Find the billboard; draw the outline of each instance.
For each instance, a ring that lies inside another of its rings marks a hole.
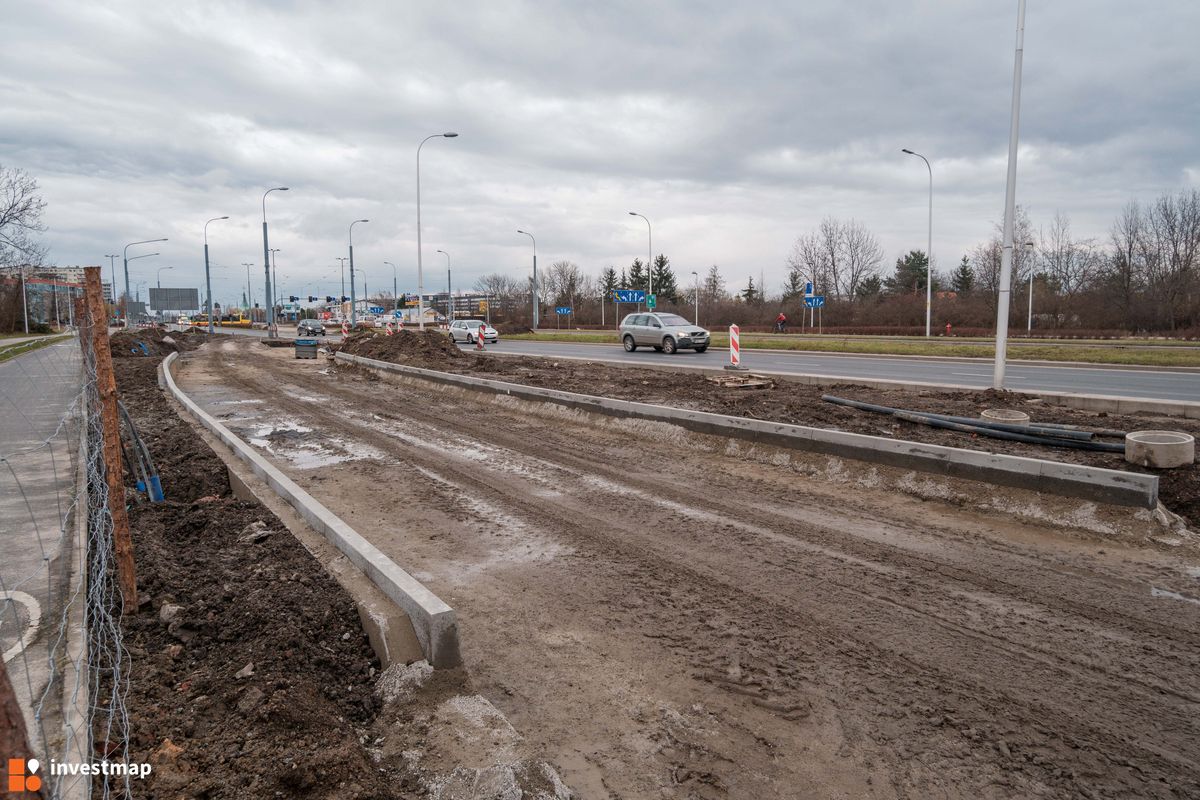
[[[201,309],[198,297],[198,290],[194,288],[159,288],[151,287],[149,291],[149,305],[157,311],[195,311]]]

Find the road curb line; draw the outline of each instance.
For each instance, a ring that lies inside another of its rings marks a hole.
[[[1044,401],[1048,404],[1081,410],[1120,414],[1148,413],[1190,419],[1200,419],[1200,402],[1178,401],[1108,395],[1079,394],[1047,390],[1005,389],[1009,393]],[[932,389],[946,391],[986,392],[989,388],[962,384],[950,384],[826,374],[782,372],[769,369],[756,369],[750,366],[751,372],[805,385],[850,385],[884,389]],[[664,365],[601,360],[584,356],[562,355],[547,355],[490,351],[486,355],[492,357],[582,361],[621,368],[685,370],[714,375],[728,374],[721,369],[705,366],[693,366],[685,363]]]
[[[459,666],[461,659],[455,611],[448,605],[285,475],[251,447],[201,408],[176,385],[171,370],[179,355],[172,352],[162,363],[160,375],[163,385],[184,408],[249,466],[251,470],[296,510],[316,530],[323,535],[395,603],[408,614],[421,647],[429,663],[438,668]]]
[[[406,366],[337,352],[337,360],[451,385],[503,394],[539,402],[549,402],[595,413],[665,422],[701,433],[718,435],[919,471],[1108,504],[1153,509],[1158,503],[1158,476],[1025,457],[1005,455],[711,413],[555,390]]]

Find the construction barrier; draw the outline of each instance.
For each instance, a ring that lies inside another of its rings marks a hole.
[[[746,368],[741,366],[740,349],[740,329],[738,325],[732,324],[729,328],[729,344],[730,364],[726,365],[725,369],[732,370],[745,370]]]

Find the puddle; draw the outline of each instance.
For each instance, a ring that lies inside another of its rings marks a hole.
[[[1200,599],[1188,597],[1179,593],[1155,587],[1151,587],[1151,596],[1156,597],[1163,597],[1191,603],[1196,605],[1200,605]]]

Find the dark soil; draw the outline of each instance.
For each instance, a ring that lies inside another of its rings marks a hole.
[[[357,335],[345,351],[371,358],[449,372],[475,375],[535,386],[697,410],[928,443],[1159,475],[1161,500],[1171,511],[1184,517],[1192,528],[1200,527],[1200,465],[1170,470],[1151,470],[1127,463],[1120,453],[1101,453],[999,440],[955,431],[935,429],[822,401],[821,396],[827,394],[891,407],[976,418],[988,408],[1015,409],[1028,413],[1032,421],[1071,424],[1128,431],[1152,429],[1182,430],[1200,438],[1200,421],[1147,415],[1118,415],[1055,407],[1017,393],[994,391],[943,391],[923,389],[875,389],[850,383],[818,387],[778,379],[771,388],[753,389],[722,388],[700,373],[678,370],[633,369],[583,361],[504,356],[483,356],[461,351],[442,333],[427,331],[424,335],[430,342],[419,347],[383,342],[369,333]]]
[[[454,344],[446,333],[434,330],[419,331],[405,330],[389,336],[381,332],[366,331],[352,334],[343,341],[337,349],[360,356],[433,369],[443,369],[448,365],[469,360],[467,356]]]
[[[159,467],[167,500],[157,505],[134,503],[131,524],[142,604],[137,614],[125,617],[125,634],[132,676],[127,701],[131,719],[131,760],[151,762],[155,770],[135,794],[146,798],[189,797],[390,798],[411,796],[399,787],[406,778],[378,768],[362,743],[379,710],[372,694],[378,664],[363,633],[352,600],[266,508],[232,498],[224,465],[170,405],[156,383],[157,358],[122,358],[115,361],[119,391]],[[170,625],[159,618],[164,606],[182,607]],[[152,331],[133,334],[165,347]],[[187,346],[194,336],[171,334]],[[236,677],[249,664],[251,675]]]
[[[172,352],[193,350],[209,338],[208,332],[192,329],[181,332],[166,332],[159,328],[138,328],[118,332],[110,335],[110,350],[113,358],[151,358],[157,363],[161,358]]]

